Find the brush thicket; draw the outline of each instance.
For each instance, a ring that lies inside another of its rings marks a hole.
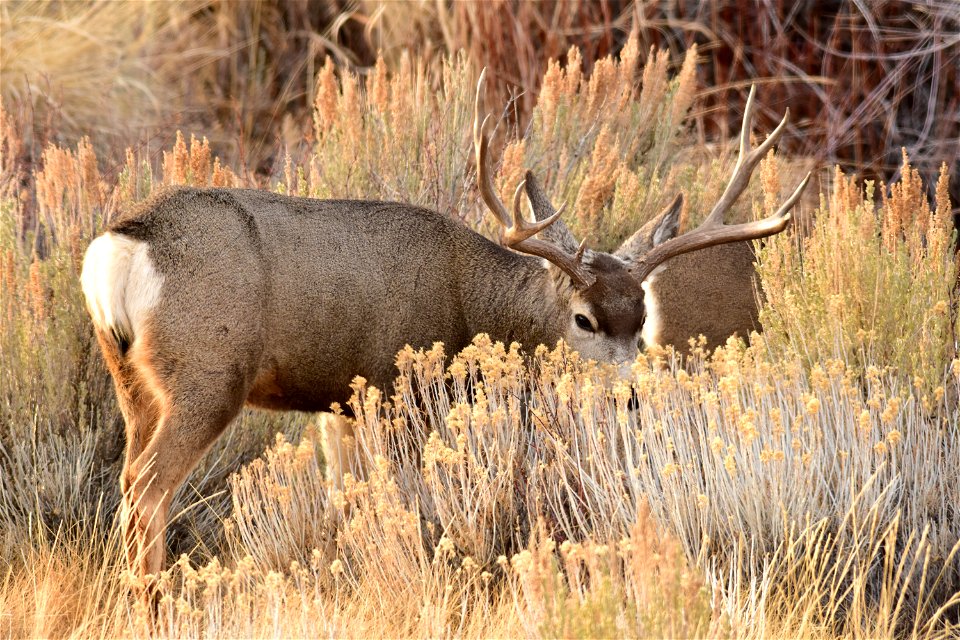
[[[309,416],[246,413],[217,444],[176,498],[168,547],[178,560],[161,578],[157,635],[166,636],[416,635],[840,637],[845,635],[951,637],[957,629],[960,459],[960,361],[954,360],[954,277],[944,182],[931,206],[912,170],[872,200],[869,188],[839,175],[806,237],[794,233],[768,241],[760,256],[766,333],[748,348],[734,341],[711,356],[696,348],[686,360],[655,348],[638,357],[628,380],[559,346],[537,347],[530,356],[481,336],[461,354],[402,351],[395,389],[376,390],[356,379],[352,410],[364,474],[335,487],[324,481]],[[97,353],[76,278],[84,247],[116,212],[167,184],[242,184],[201,137],[179,138],[158,171],[131,150],[114,181],[89,143],[47,149],[37,168],[18,164],[16,127],[1,126],[0,178],[0,630],[9,635],[145,635],[150,616],[126,597],[114,522],[122,429],[109,379]],[[675,154],[689,140],[681,122],[689,107],[691,67],[672,80],[657,54],[642,66],[636,42],[619,58],[599,62],[590,79],[568,63],[551,66],[531,129],[520,134],[500,120],[505,151],[497,186],[511,191],[524,165],[539,171],[553,196],[579,205],[570,222],[578,233],[598,229],[594,246],[605,247],[646,219],[678,188],[689,193],[691,221],[724,183],[731,167],[723,154]],[[436,68],[412,59],[391,74],[385,61],[367,78],[323,70],[315,96],[314,142],[304,162],[293,158],[277,189],[288,193],[391,198],[427,204],[487,231],[474,193],[470,145],[474,75],[461,58]],[[774,158],[738,215],[759,215],[780,197]]]

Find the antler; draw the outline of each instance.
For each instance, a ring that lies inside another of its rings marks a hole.
[[[480,119],[482,93],[486,69],[481,72],[477,90],[475,107],[474,140],[479,189],[483,200],[495,215],[502,228],[501,244],[517,251],[546,259],[568,274],[576,286],[583,288],[591,286],[595,281],[595,277],[582,263],[585,244],[581,244],[576,254],[570,254],[553,244],[532,237],[557,221],[565,208],[565,203],[552,215],[538,222],[529,222],[524,217],[520,206],[526,181],[522,181],[515,190],[512,216],[497,195],[488,162],[489,140],[485,132],[490,115]]]
[[[810,172],[805,176],[796,189],[776,213],[769,217],[758,221],[734,225],[724,225],[723,217],[747,186],[756,166],[780,136],[789,121],[789,108],[785,113],[780,123],[760,146],[751,151],[749,142],[756,86],[752,86],[747,100],[740,137],[739,155],[731,178],[724,192],[704,222],[694,230],[658,245],[636,261],[632,271],[639,280],[643,281],[662,263],[670,258],[699,249],[726,243],[763,238],[781,232],[791,220],[790,212],[796,204],[810,177]]]

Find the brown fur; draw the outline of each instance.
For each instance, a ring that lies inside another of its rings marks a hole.
[[[732,334],[747,339],[751,331],[760,331],[756,293],[755,256],[751,242],[740,242],[709,248],[678,256],[663,264],[662,270],[652,280],[650,291],[657,301],[661,323],[657,338],[657,344],[674,346],[678,351],[686,352],[689,348],[689,339],[704,335],[709,350],[722,345]]]
[[[649,280],[648,292],[654,301],[647,300],[657,314],[656,331],[646,337],[654,344],[673,347],[681,352],[688,352],[690,339],[705,336],[707,349],[715,349],[733,335],[747,339],[751,331],[759,331],[757,287],[753,241],[740,241],[706,248],[674,257],[664,262]],[[626,260],[645,254],[657,245],[674,237],[678,230],[680,208],[667,208],[644,225],[618,249],[617,255]]]
[[[609,335],[631,335],[639,333],[642,328],[645,316],[643,291],[629,272],[623,268],[623,263],[618,259],[607,254],[594,254],[589,263],[592,272],[602,275],[593,286],[583,292],[582,297],[592,308],[599,330]]]
[[[350,383],[355,374],[388,391],[394,378],[394,355],[407,344],[419,349],[441,340],[451,353],[464,348],[475,334],[484,332],[499,340],[551,344],[568,335],[573,322],[569,304],[579,294],[604,331],[629,333],[616,339],[634,349],[643,314],[642,293],[623,263],[609,256],[592,255],[599,277],[594,288],[577,292],[565,276],[536,258],[508,251],[448,218],[413,206],[389,202],[325,201],[285,197],[265,191],[179,188],[162,192],[110,225],[110,233],[146,243],[153,268],[163,280],[160,296],[145,325],[119,343],[120,327],[97,327],[98,337],[114,378],[127,426],[127,456],[122,478],[130,565],[143,575],[157,572],[163,565],[163,533],[172,494],[245,402],[273,409],[321,410],[348,399]],[[332,445],[342,439],[333,433]]]
[[[463,349],[478,332],[531,347],[564,339],[585,356],[622,363],[633,359],[645,315],[643,290],[630,271],[631,256],[586,252],[584,263],[596,280],[590,287],[576,286],[561,270],[534,257],[507,251],[444,215],[409,205],[389,202],[314,200],[252,190],[176,188],[164,191],[110,225],[109,233],[146,243],[150,263],[163,284],[147,319],[139,327],[97,326],[97,335],[114,379],[127,427],[127,456],[121,480],[129,563],[141,576],[155,573],[163,567],[163,538],[172,494],[245,403],[272,409],[325,410],[348,399],[350,381],[358,374],[389,393],[395,374],[394,355],[407,344],[419,349],[442,341],[450,353]],[[674,234],[679,206],[627,244],[629,254],[648,241]],[[348,420],[327,421],[332,425],[325,444],[333,464],[333,450],[353,441]],[[577,246],[565,226],[557,221],[544,235],[562,246]],[[101,261],[91,260],[91,276],[115,273]],[[590,331],[578,326],[578,314],[590,317]]]

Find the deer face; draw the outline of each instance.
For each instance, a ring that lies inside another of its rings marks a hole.
[[[644,293],[639,282],[629,271],[629,265],[612,255],[591,252],[585,257],[584,264],[596,278],[593,284],[586,288],[574,289],[570,296],[568,321],[564,340],[584,357],[596,360],[621,364],[631,362],[636,356],[638,348],[642,348],[641,333],[645,319]]]

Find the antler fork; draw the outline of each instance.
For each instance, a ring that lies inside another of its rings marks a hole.
[[[502,228],[500,241],[503,245],[523,253],[545,258],[569,275],[577,286],[583,288],[591,286],[595,281],[595,276],[583,265],[582,260],[585,244],[581,244],[576,254],[570,254],[554,244],[532,237],[558,220],[565,207],[565,203],[552,216],[537,222],[527,221],[522,214],[521,203],[526,181],[521,181],[515,191],[512,216],[497,195],[489,165],[488,151],[490,143],[485,131],[490,115],[480,119],[482,97],[486,68],[481,73],[478,83],[475,106],[474,139],[479,189],[483,200],[495,215]]]
[[[781,232],[791,220],[791,211],[798,201],[810,178],[810,172],[806,175],[792,194],[774,214],[761,220],[733,225],[725,225],[722,218],[748,185],[754,169],[780,136],[789,121],[789,108],[785,113],[780,123],[760,146],[750,151],[750,136],[756,87],[752,85],[746,105],[741,132],[738,159],[731,178],[723,194],[702,224],[694,230],[658,245],[636,260],[632,272],[642,282],[661,264],[670,258],[699,249],[726,243],[763,238]]]

